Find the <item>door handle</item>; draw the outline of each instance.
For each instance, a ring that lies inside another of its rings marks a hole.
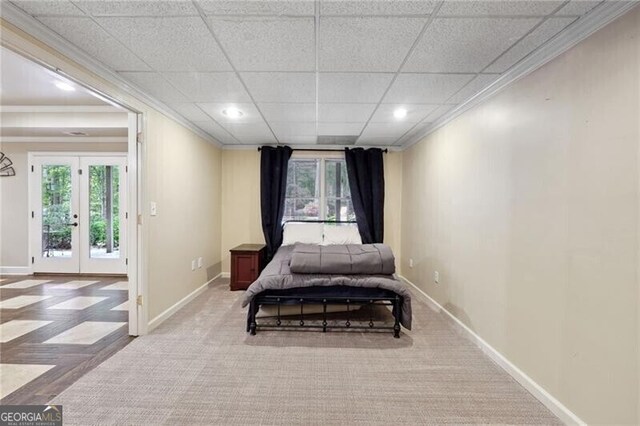
[[[65,225],[70,226],[72,226],[77,227],[78,225],[78,223],[76,222],[72,223],[68,223]]]

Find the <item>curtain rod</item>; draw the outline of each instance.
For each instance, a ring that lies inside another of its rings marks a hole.
[[[307,151],[314,152],[312,151],[335,152],[343,152],[346,150],[342,149],[292,149],[292,151]],[[388,149],[383,149],[382,152],[384,153],[388,153]],[[262,147],[258,147],[257,150],[260,151],[262,150]]]

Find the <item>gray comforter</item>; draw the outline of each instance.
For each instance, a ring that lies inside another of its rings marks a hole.
[[[411,295],[404,284],[393,275],[357,275],[335,274],[300,274],[292,273],[289,266],[292,254],[293,246],[282,246],[254,283],[245,291],[242,307],[247,306],[255,296],[267,290],[281,290],[293,288],[321,286],[345,286],[389,289],[403,298],[401,323],[406,329],[411,329],[412,314],[411,307]]]
[[[369,274],[392,275],[395,271],[395,263],[393,254],[390,248],[384,244],[359,244],[333,245],[295,244],[290,258],[290,269],[291,273],[322,274]]]

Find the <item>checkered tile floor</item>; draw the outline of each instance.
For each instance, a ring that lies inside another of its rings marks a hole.
[[[132,338],[128,336],[128,282],[120,278],[103,278],[48,276],[38,277],[5,277],[0,279],[0,404],[42,404],[49,401],[94,367],[128,344]]]

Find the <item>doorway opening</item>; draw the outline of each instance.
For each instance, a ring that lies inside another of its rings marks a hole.
[[[18,313],[15,309],[45,314],[64,312],[49,305],[57,297],[69,297],[69,303],[63,306],[70,317],[79,310],[89,312],[107,309],[106,322],[122,323],[126,334],[136,336],[146,330],[146,316],[141,303],[143,295],[142,269],[138,264],[142,251],[142,237],[140,215],[142,189],[140,176],[143,150],[140,144],[143,120],[140,112],[91,87],[27,53],[20,47],[1,46],[0,50],[2,75],[0,137],[4,157],[11,159],[15,175],[0,180],[0,223],[3,237],[0,242],[0,288],[3,294],[2,314]],[[9,307],[22,300],[30,303],[19,308]],[[119,294],[118,300],[110,298],[110,292]],[[8,275],[26,276],[17,281]],[[88,325],[95,325],[88,315]]]

